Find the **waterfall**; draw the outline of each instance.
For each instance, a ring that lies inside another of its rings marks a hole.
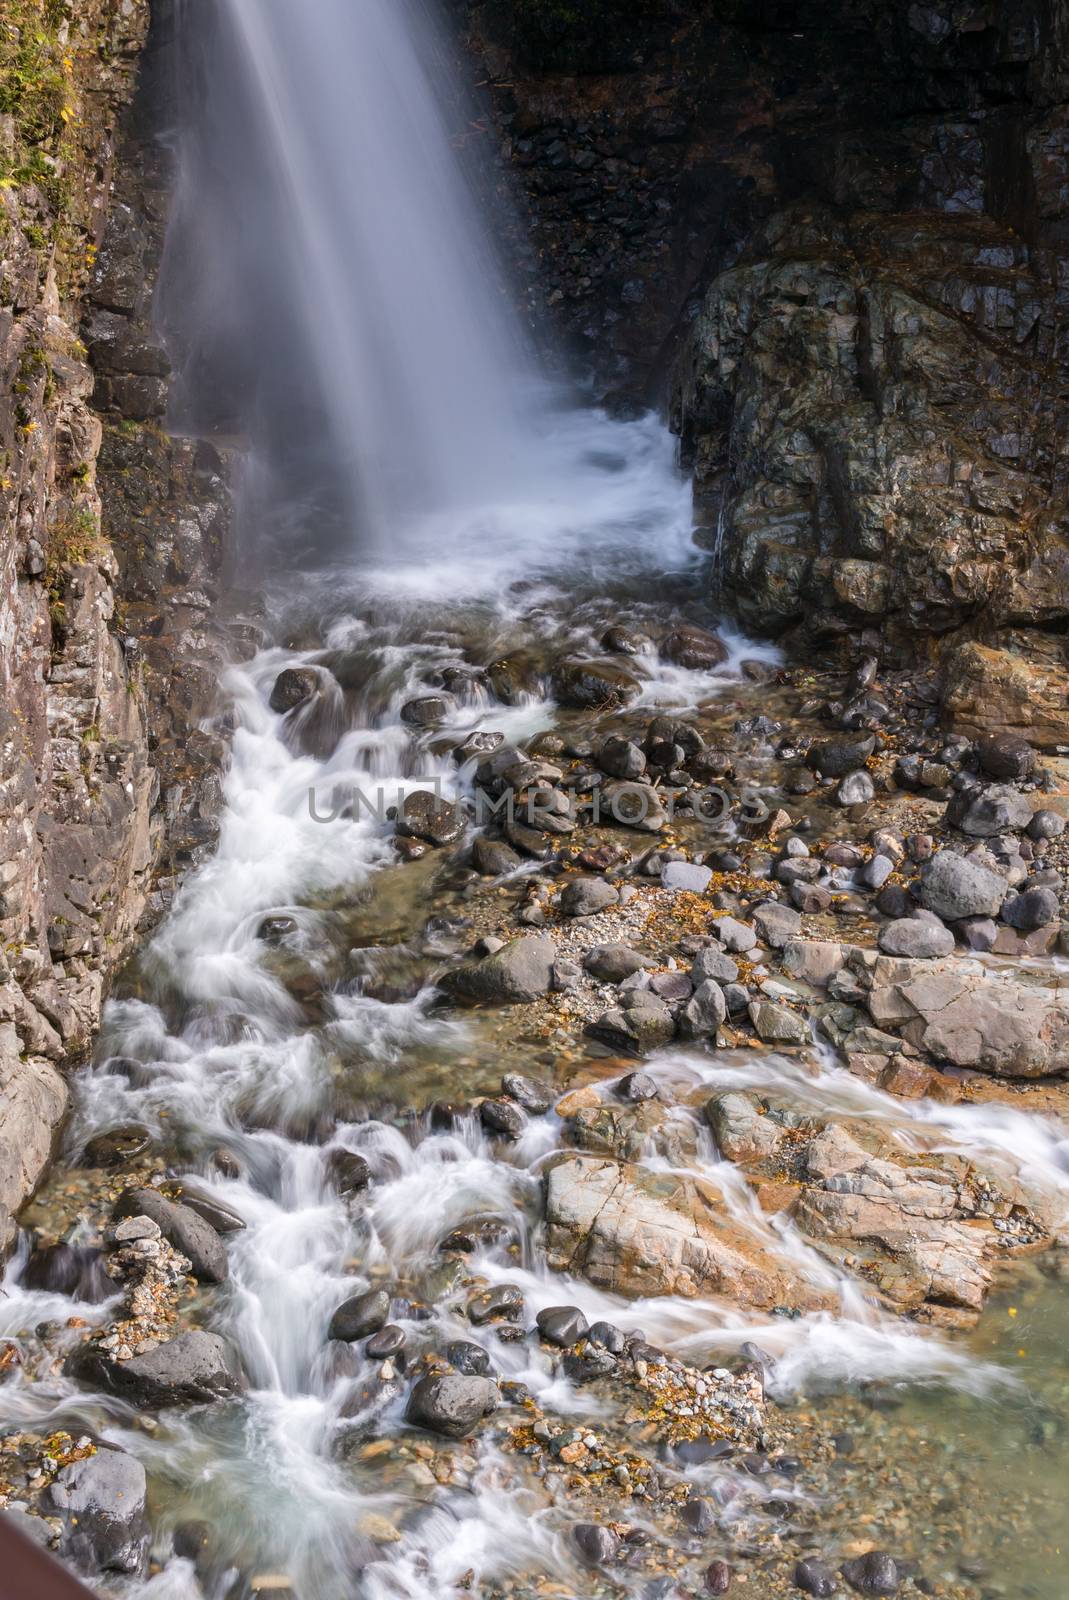
[[[178,195],[159,292],[159,314],[180,371],[177,421],[193,428],[211,423],[244,436],[263,505],[293,504],[309,482],[321,501],[324,489],[364,550],[393,547],[413,520],[432,510],[465,513],[507,496],[538,471],[532,457],[533,424],[544,388],[508,298],[477,188],[476,131],[438,22],[426,0],[220,0],[208,11],[199,0],[187,0],[184,45],[192,87],[188,125],[179,130]]]

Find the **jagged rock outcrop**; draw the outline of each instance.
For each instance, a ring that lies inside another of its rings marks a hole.
[[[689,0],[626,8],[604,27],[602,0],[525,0],[510,8],[485,0],[465,6],[484,63],[501,144],[525,195],[533,248],[517,225],[515,254],[538,308],[548,308],[615,394],[661,404],[670,372],[671,415],[696,474],[698,506],[719,592],[749,626],[804,650],[881,651],[894,662],[938,666],[947,723],[966,732],[993,725],[1023,732],[1044,749],[1068,742],[1069,522],[1064,465],[1066,219],[1069,214],[1069,11],[1064,0],[973,1],[837,0],[818,9],[795,0],[728,5]]]
[[[162,238],[166,165],[139,108],[130,111],[139,69],[165,44],[167,6],[157,6],[150,46],[147,0],[89,0],[66,22],[16,7],[6,28],[0,66],[14,110],[0,129],[10,176],[0,193],[0,446],[5,456],[0,495],[0,1247],[11,1238],[10,1217],[39,1177],[67,1103],[61,1067],[87,1052],[111,971],[126,954],[139,924],[162,903],[156,870],[167,844],[186,859],[210,834],[211,774],[221,747],[191,731],[208,706],[220,653],[205,628],[226,518],[223,462],[192,443],[167,440],[158,423],[166,400],[167,360],[151,328],[151,298]],[[26,69],[8,56],[26,29],[33,29],[40,82],[25,83]]]
[[[867,632],[904,651],[954,636],[1061,627],[1069,616],[1069,516],[1057,462],[1063,419],[1052,385],[1062,336],[1062,307],[1052,262],[1034,256],[1012,231],[977,216],[838,215],[828,209],[798,206],[776,216],[733,269],[714,280],[677,372],[676,408],[695,451],[699,491],[718,498],[723,584],[746,624],[763,633],[793,632],[807,647]]]

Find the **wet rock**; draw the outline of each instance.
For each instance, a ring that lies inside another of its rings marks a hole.
[[[462,765],[471,760],[491,754],[505,744],[504,735],[497,731],[480,731],[471,732],[463,742],[453,749],[453,758],[458,764]]]
[[[325,1160],[326,1179],[339,1195],[348,1196],[366,1189],[371,1179],[371,1169],[366,1159],[357,1153],[344,1149],[337,1148],[328,1151]]]
[[[83,1158],[86,1165],[92,1167],[110,1168],[130,1163],[149,1149],[152,1143],[152,1135],[148,1129],[138,1124],[128,1124],[107,1131],[92,1138],[86,1145]]]
[[[175,1185],[178,1190],[177,1198],[181,1205],[197,1214],[219,1234],[224,1236],[244,1230],[247,1226],[243,1218],[208,1189],[203,1189],[184,1179]]]
[[[475,1294],[467,1303],[466,1312],[469,1320],[476,1325],[502,1319],[516,1321],[524,1315],[524,1298],[522,1290],[511,1284],[501,1284]]]
[[[704,1576],[704,1587],[706,1592],[713,1595],[723,1595],[729,1592],[731,1585],[731,1569],[725,1561],[718,1559],[712,1562],[706,1570]]]
[[[802,918],[798,911],[779,902],[770,900],[763,902],[754,909],[752,916],[755,927],[761,939],[773,949],[782,949],[788,941],[796,937],[801,932]]]
[[[659,833],[667,822],[668,816],[660,795],[653,786],[637,781],[627,782],[615,781],[605,784],[600,792],[599,817],[603,824],[615,824],[625,828],[648,833]]]
[[[727,647],[717,635],[694,625],[680,625],[660,642],[660,654],[666,659],[688,670],[708,670],[724,663],[728,655]]]
[[[402,804],[397,824],[397,832],[404,836],[416,838],[439,847],[455,842],[463,834],[464,824],[456,805],[427,790],[417,790],[407,795]]]
[[[606,739],[598,749],[596,759],[603,772],[618,779],[631,780],[641,777],[646,772],[646,757],[639,745],[624,737],[613,735]]]
[[[658,1089],[656,1081],[648,1074],[641,1072],[633,1072],[625,1075],[616,1085],[616,1092],[621,1099],[632,1104],[641,1104],[658,1098]]]
[[[32,1251],[23,1270],[21,1282],[25,1289],[63,1294],[90,1303],[101,1303],[116,1292],[116,1286],[104,1270],[102,1251],[93,1248],[62,1243],[39,1247]]]
[[[489,839],[479,834],[472,843],[472,860],[475,870],[484,876],[504,876],[517,870],[521,864],[521,857],[504,841]]]
[[[605,1321],[600,1320],[591,1325],[587,1336],[589,1343],[602,1346],[612,1354],[618,1356],[623,1354],[626,1343],[625,1336],[620,1329]]]
[[[1035,751],[1027,740],[1011,734],[991,734],[980,739],[976,748],[981,768],[990,776],[1000,780],[1020,781],[1029,778],[1035,770],[1036,762]]]
[[[561,894],[558,902],[561,913],[568,917],[581,917],[595,914],[619,902],[619,892],[601,878],[579,878],[568,883]]]
[[[638,697],[640,690],[639,682],[624,669],[603,661],[573,661],[562,662],[552,676],[551,685],[554,696],[561,705],[574,708],[607,711],[625,706]]]
[[[920,905],[950,923],[964,918],[997,916],[1009,890],[1004,878],[979,864],[948,850],[941,850],[922,866],[917,896]]]
[[[498,1402],[497,1384],[485,1377],[457,1374],[424,1377],[414,1386],[405,1411],[405,1419],[410,1425],[422,1428],[445,1438],[460,1439],[469,1436],[481,1420],[496,1409]]]
[[[450,1343],[446,1348],[446,1356],[452,1366],[460,1373],[471,1376],[484,1376],[490,1372],[490,1357],[484,1348],[470,1341],[457,1340]]]
[[[102,1444],[92,1455],[63,1467],[47,1490],[44,1506],[63,1521],[60,1549],[63,1556],[88,1573],[112,1572],[142,1576],[146,1569],[150,1535],[146,1512],[146,1473],[140,1461],[120,1450]]]
[[[633,974],[653,964],[652,958],[621,944],[608,944],[595,947],[588,952],[584,959],[585,970],[593,977],[602,982],[620,983]]]
[[[272,948],[277,948],[298,934],[299,926],[295,918],[287,916],[273,916],[263,919],[257,930],[257,938]]]
[[[700,1536],[705,1536],[712,1532],[717,1523],[716,1513],[710,1501],[700,1497],[689,1499],[684,1505],[680,1514],[682,1521],[689,1531]]]
[[[867,1596],[883,1596],[896,1594],[900,1584],[900,1576],[896,1562],[888,1553],[873,1551],[856,1559],[845,1562],[840,1569],[845,1580],[857,1593]]]
[[[548,1260],[553,1270],[580,1273],[596,1286],[629,1296],[680,1294],[689,1298],[706,1293],[724,1294],[739,1305],[765,1308],[811,1302],[820,1292],[786,1277],[780,1263],[760,1246],[749,1231],[731,1217],[716,1187],[680,1173],[661,1173],[598,1156],[565,1154],[554,1160],[545,1173]]]
[[[614,1372],[617,1365],[616,1358],[605,1349],[596,1349],[587,1344],[581,1352],[571,1351],[566,1355],[562,1363],[562,1369],[566,1377],[575,1384],[581,1385],[593,1382]]]
[[[616,1558],[620,1547],[619,1537],[609,1528],[594,1523],[579,1523],[574,1525],[571,1531],[574,1544],[580,1559],[587,1565],[593,1567],[608,1564]]]
[[[244,1386],[236,1356],[229,1342],[217,1334],[197,1329],[180,1334],[145,1354],[123,1361],[113,1360],[93,1344],[81,1344],[68,1360],[68,1371],[76,1378],[141,1405],[163,1408],[176,1405],[205,1403],[237,1395]]]
[[[489,1133],[514,1140],[521,1136],[527,1125],[527,1119],[522,1107],[512,1100],[507,1098],[484,1100],[479,1107],[480,1121]]]
[[[440,695],[427,695],[414,698],[403,705],[400,712],[401,720],[411,726],[420,727],[430,727],[439,724],[447,718],[453,709],[454,703],[451,698]]]
[[[215,1229],[190,1207],[172,1202],[151,1187],[126,1191],[118,1200],[114,1214],[117,1219],[147,1216],[154,1222],[171,1245],[189,1259],[194,1276],[201,1282],[221,1283],[228,1277],[228,1261],[225,1248]]]
[[[380,1289],[367,1291],[344,1301],[333,1313],[327,1332],[328,1339],[351,1343],[376,1333],[387,1324],[390,1311],[390,1297],[386,1291]]]
[[[588,1322],[578,1307],[547,1307],[537,1315],[536,1322],[539,1333],[546,1342],[569,1349],[576,1345],[588,1332]]]
[[[913,917],[906,917],[880,929],[877,947],[885,954],[916,959],[927,959],[944,957],[952,954],[955,944],[954,936],[951,931],[939,922]]]
[[[586,1027],[587,1034],[606,1043],[616,1050],[637,1055],[643,1055],[668,1043],[675,1035],[675,1022],[667,1008],[650,995],[648,1004],[630,1009],[608,1009]]]
[[[276,679],[269,698],[269,707],[274,713],[284,715],[313,699],[319,691],[319,676],[314,669],[307,667],[284,669]]]
[[[406,1346],[406,1335],[403,1328],[393,1324],[387,1324],[373,1334],[367,1341],[364,1352],[370,1360],[396,1359],[402,1356]]]
[[[865,734],[852,738],[835,738],[814,743],[807,752],[806,763],[811,769],[828,778],[841,778],[861,767],[875,749],[875,734]]]
[[[600,641],[603,649],[611,654],[639,655],[648,649],[650,642],[648,636],[633,628],[618,625],[609,628]]]
[[[794,1571],[793,1579],[795,1586],[816,1600],[826,1600],[835,1594],[838,1585],[835,1573],[826,1563],[816,1558],[807,1558],[798,1562]]]
[[[810,1034],[805,1018],[785,1006],[766,1000],[750,1002],[749,1011],[751,1023],[762,1042],[789,1045],[801,1045],[809,1042]]]
[[[556,947],[552,939],[529,934],[511,942],[500,951],[478,963],[466,963],[441,975],[437,985],[447,997],[456,1004],[465,1005],[526,1003],[550,991]]]
[[[545,1086],[528,1077],[513,1073],[506,1073],[502,1078],[501,1086],[503,1093],[516,1102],[532,1115],[543,1115],[549,1110],[553,1102],[552,1092]]]
[[[1001,909],[1001,920],[1020,932],[1031,932],[1057,920],[1059,915],[1059,902],[1057,894],[1049,887],[1028,888],[1022,893],[1009,895]]]
[[[857,770],[848,773],[841,778],[835,790],[835,801],[842,807],[867,804],[875,797],[875,787],[871,777],[865,770]]]

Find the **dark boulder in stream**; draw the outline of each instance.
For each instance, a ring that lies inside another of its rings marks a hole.
[[[61,1550],[74,1564],[91,1574],[111,1572],[140,1576],[146,1568],[150,1534],[146,1514],[146,1474],[143,1465],[129,1454],[109,1446],[99,1446],[94,1453],[63,1467],[47,1490],[47,1509],[62,1520]]]
[[[70,1376],[137,1404],[156,1408],[192,1404],[202,1404],[237,1395],[245,1387],[234,1349],[223,1336],[197,1328],[181,1334],[146,1353],[123,1361],[112,1358],[98,1346],[88,1342],[75,1349],[66,1365]]]
[[[499,1397],[497,1385],[486,1377],[448,1374],[423,1378],[413,1388],[405,1414],[407,1422],[447,1438],[458,1439],[467,1437],[484,1417],[496,1409]]]
[[[158,1225],[161,1232],[171,1245],[189,1259],[195,1277],[201,1282],[222,1283],[228,1276],[228,1262],[225,1248],[217,1232],[206,1219],[190,1206],[174,1203],[153,1188],[127,1190],[117,1202],[114,1215],[118,1219],[145,1215]]]

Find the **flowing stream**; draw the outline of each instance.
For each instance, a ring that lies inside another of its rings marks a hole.
[[[547,684],[555,661],[588,652],[621,616],[652,631],[683,615],[702,619],[703,559],[691,542],[691,493],[662,424],[581,408],[547,382],[511,313],[464,151],[465,113],[434,18],[414,0],[223,0],[200,64],[160,310],[186,375],[179,407],[191,425],[226,361],[226,406],[251,442],[246,524],[290,530],[295,551],[317,543],[309,516],[349,527],[347,554],[267,583],[270,644],[220,686],[235,727],[218,851],[192,878],[108,1011],[94,1065],[81,1075],[67,1153],[74,1185],[87,1138],[122,1124],[144,1124],[176,1172],[190,1174],[246,1223],[228,1239],[229,1278],[204,1307],[207,1323],[234,1340],[250,1384],[241,1400],[147,1419],[52,1372],[14,1378],[5,1389],[6,1418],[16,1426],[89,1426],[141,1457],[151,1474],[158,1572],[145,1582],[116,1579],[104,1591],[164,1600],[216,1600],[274,1589],[307,1600],[430,1600],[465,1584],[472,1593],[648,1593],[640,1582],[583,1573],[565,1536],[570,1516],[492,1443],[469,1440],[448,1482],[419,1461],[390,1465],[388,1441],[404,1436],[404,1381],[381,1383],[378,1365],[357,1352],[340,1368],[324,1337],[334,1307],[364,1286],[388,1285],[411,1356],[461,1338],[484,1345],[499,1373],[526,1384],[544,1409],[601,1426],[614,1423],[527,1341],[506,1342],[463,1317],[464,1293],[443,1269],[439,1241],[474,1215],[498,1219],[504,1232],[467,1263],[470,1274],[523,1288],[528,1323],[542,1306],[571,1302],[698,1364],[727,1359],[754,1338],[777,1358],[772,1390],[783,1404],[842,1404],[869,1380],[900,1385],[938,1480],[959,1438],[986,1460],[993,1517],[1010,1471],[990,1442],[1025,1415],[1028,1386],[990,1327],[974,1345],[906,1326],[877,1310],[789,1224],[764,1217],[735,1173],[692,1128],[688,1157],[758,1242],[837,1300],[839,1312],[762,1319],[716,1301],[620,1299],[548,1271],[539,1224],[540,1169],[561,1135],[555,1115],[534,1116],[518,1142],[491,1140],[471,1113],[443,1120],[434,1105],[494,1092],[506,1069],[548,1071],[545,1041],[502,1037],[493,1018],[440,1013],[426,972],[465,943],[463,888],[442,887],[433,859],[398,865],[388,819],[331,813],[330,796],[359,788],[398,797],[435,779],[450,797],[472,782],[448,752],[474,730],[495,729],[514,742],[560,721]],[[695,1051],[664,1052],[650,1070],[679,1091],[761,1083],[813,1113],[874,1119],[914,1149],[947,1149],[1019,1170],[1069,1207],[1066,1129],[1017,1111],[896,1101],[827,1065],[817,1076],[765,1052],[736,1060]],[[739,662],[774,654],[729,635],[730,659],[713,671],[688,671],[641,652],[635,661],[649,715],[746,693]],[[19,1286],[23,1256],[9,1269],[0,1327],[8,1335],[71,1315],[70,1301]],[[762,1519],[765,1493],[722,1466],[700,1469],[737,1533]],[[271,687],[287,667],[316,673],[320,692],[297,717],[270,710]],[[329,1178],[338,1151],[362,1154],[373,1180],[359,1204],[341,1199]],[[452,707],[432,732],[412,728],[401,707],[449,681]],[[193,1519],[210,1524],[219,1559],[197,1565],[171,1535]],[[520,687],[504,702],[480,673],[496,660],[525,663]],[[1064,1435],[1054,1432],[1041,1497],[1069,1481]],[[1037,1556],[1021,1594],[1060,1595]],[[1046,1389],[1069,1380],[1044,1333]],[[679,1166],[679,1151],[652,1147],[642,1158],[653,1170]],[[1036,1287],[1034,1318],[1049,1327],[1052,1291]],[[101,1320],[107,1307],[76,1305],[83,1323]],[[287,929],[282,956],[267,934],[272,922]]]

